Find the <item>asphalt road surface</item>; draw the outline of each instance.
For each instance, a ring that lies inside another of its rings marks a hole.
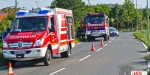
[[[119,34],[121,35],[118,37],[111,37],[109,41],[106,42],[104,41],[105,46],[101,47],[100,44],[100,40],[98,39],[95,41],[94,42],[95,52],[90,52],[91,48],[92,42],[81,42],[81,43],[76,45],[74,49],[73,48],[71,57],[67,58],[60,58],[60,55],[56,55],[52,61],[51,65],[47,66],[43,66],[43,63],[38,61],[22,62],[16,64],[16,67],[13,68],[14,75],[130,75],[129,73],[132,71],[146,71],[147,69],[148,62],[144,60],[144,57],[146,54],[147,53],[145,48],[144,47],[141,43],[141,42],[134,38],[133,33],[129,32],[124,32]],[[0,70],[0,75],[7,75],[8,73],[8,68],[6,67],[1,67]]]

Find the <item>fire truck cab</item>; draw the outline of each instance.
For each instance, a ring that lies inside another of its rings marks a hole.
[[[54,54],[60,54],[62,58],[67,57],[68,57],[71,55],[71,51],[72,49],[75,45],[74,26],[73,12],[70,10],[59,8],[50,9],[48,8],[31,8],[33,9],[28,11],[26,10],[20,10],[16,15],[16,17],[9,32],[5,38],[3,42],[3,54],[7,61],[12,62],[13,65],[15,65],[15,62],[20,61],[24,61],[28,60],[39,59],[43,61],[44,63],[44,65],[49,65]]]
[[[85,25],[84,26],[86,29],[86,33],[87,39],[88,41],[95,40],[95,38],[104,37],[105,42],[106,41],[109,40],[109,21],[108,17],[105,13],[101,12],[101,13],[87,14],[84,18],[84,22],[79,24],[81,24],[81,26]]]

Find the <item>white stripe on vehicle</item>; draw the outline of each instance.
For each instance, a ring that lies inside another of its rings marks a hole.
[[[52,49],[57,49],[58,48],[58,44],[54,44],[56,45],[52,45]]]

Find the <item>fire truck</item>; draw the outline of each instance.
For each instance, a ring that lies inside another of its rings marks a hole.
[[[109,19],[107,15],[103,12],[100,13],[88,14],[84,17],[84,21],[81,21],[80,26],[85,28],[86,32],[86,34],[85,32],[88,41],[95,40],[95,38],[103,37],[105,41],[109,40]]]
[[[62,58],[69,57],[71,54],[72,47],[73,49],[75,45],[74,27],[74,23],[73,14],[71,10],[69,10],[61,8],[53,8],[55,9],[44,8],[38,7],[40,8],[33,8],[30,10],[19,10],[17,13],[11,28],[10,29],[9,33],[8,33],[3,42],[3,51],[2,49],[3,54],[7,61],[8,62],[12,62],[12,65],[16,65],[14,64],[19,61],[24,61],[37,59],[44,62],[44,65],[49,65],[51,62],[52,57],[57,54],[60,54]]]

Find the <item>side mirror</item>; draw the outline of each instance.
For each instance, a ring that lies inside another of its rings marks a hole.
[[[55,28],[54,25],[51,25],[50,33],[51,32],[55,32]]]

